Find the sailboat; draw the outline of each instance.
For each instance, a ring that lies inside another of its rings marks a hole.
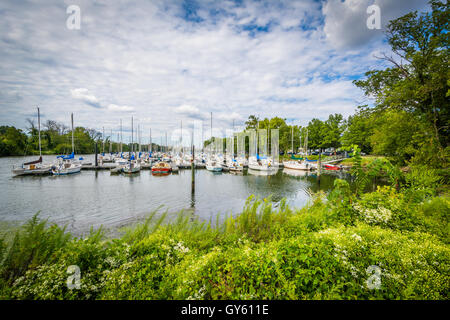
[[[22,175],[33,175],[48,174],[51,172],[52,166],[51,164],[44,164],[43,162],[41,148],[40,124],[40,110],[41,109],[37,108],[38,112],[38,121],[39,143],[39,152],[40,156],[38,160],[33,161],[24,163],[19,167],[12,170],[13,174],[17,176]]]
[[[211,138],[210,151],[211,151],[206,162],[206,168],[208,171],[217,172],[221,172],[223,169],[220,159],[217,158],[215,154],[216,151],[213,151],[212,147],[213,139],[213,135],[212,116],[212,111],[211,113]]]
[[[288,169],[299,170],[303,170],[308,171],[314,169],[312,165],[306,161],[303,161],[303,158],[297,158],[294,156],[293,137],[293,127],[292,125],[291,138],[291,147],[292,153],[291,160],[287,161],[283,161],[283,164],[284,168]]]
[[[134,133],[133,128],[133,116],[131,119],[131,144],[132,152],[130,157],[126,165],[124,166],[123,167],[122,172],[132,174],[130,173],[135,173],[140,172],[141,168],[140,161],[135,159],[134,150],[134,144],[133,137]]]
[[[229,146],[231,150],[228,150],[229,154],[230,153],[228,157],[227,158],[227,168],[229,171],[238,172],[242,172],[243,170],[243,165],[240,163],[235,159],[234,150],[234,136],[233,136],[228,139],[231,139],[231,142]]]
[[[140,162],[139,161],[135,159],[134,154],[132,154],[131,157],[128,162],[124,167],[123,165],[122,171],[125,173],[130,173],[128,174],[140,172],[141,168]]]
[[[278,171],[278,164],[275,164],[272,158],[271,157],[263,156],[261,157],[258,152],[258,142],[257,144],[258,139],[256,137],[255,139],[255,152],[256,152],[255,156],[253,156],[249,157],[249,159],[248,168],[253,170],[264,171],[274,171],[274,172]]]
[[[82,165],[80,162],[75,162],[74,159],[74,135],[73,116],[73,112],[71,115],[72,137],[72,153],[69,155],[61,155],[57,156],[58,161],[56,165],[53,166],[52,171],[53,175],[66,175],[71,174],[78,173],[81,171]]]

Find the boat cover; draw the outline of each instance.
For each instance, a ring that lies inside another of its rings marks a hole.
[[[69,155],[60,155],[56,157],[59,158],[60,158],[64,160],[74,159],[74,154],[73,152]]]
[[[37,160],[25,163],[22,165],[30,165],[40,163],[42,162],[42,157],[41,157]]]

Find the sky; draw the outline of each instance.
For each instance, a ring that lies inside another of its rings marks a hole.
[[[261,118],[278,116],[287,119],[288,124],[305,125],[313,118],[326,119],[331,113],[340,113],[346,117],[354,112],[357,106],[371,103],[351,81],[364,77],[365,71],[384,68],[386,64],[375,56],[389,51],[383,32],[388,21],[413,10],[424,11],[428,9],[426,0],[355,0],[243,1],[120,1],[35,0],[31,1],[2,0],[0,4],[0,125],[12,125],[25,129],[27,117],[36,119],[36,105],[41,109],[41,122],[51,119],[70,125],[70,114],[74,113],[75,126],[90,127],[117,136],[121,118],[123,123],[124,140],[128,139],[132,116],[142,131],[143,141],[148,140],[150,127],[155,140],[167,133],[171,138],[182,123],[185,129],[202,120],[206,138],[210,133],[210,113],[213,113],[214,136],[234,125],[238,129],[252,113]],[[376,4],[380,9],[381,29],[369,29],[366,23],[368,6]],[[80,7],[80,29],[69,29],[66,24],[74,12],[66,10],[72,5]]]

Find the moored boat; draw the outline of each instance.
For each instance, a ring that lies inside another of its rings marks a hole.
[[[158,162],[154,165],[153,165],[151,169],[152,173],[158,174],[165,173],[170,173],[172,170],[172,168],[167,162],[161,161],[159,162]]]
[[[217,172],[221,172],[223,170],[222,166],[218,161],[214,159],[211,159],[206,162],[206,168],[208,171]]]
[[[61,155],[57,157],[58,161],[58,163],[52,167],[52,174],[55,175],[67,175],[81,172],[82,164],[78,162],[73,161],[74,157],[74,153],[71,153],[73,154],[67,156],[63,155]]]
[[[306,171],[314,169],[314,168],[310,163],[302,161],[296,160],[298,161],[289,160],[291,161],[284,161],[283,164],[284,168],[296,170],[306,170]]]
[[[324,164],[325,169],[328,170],[340,170],[343,168],[340,166],[330,165],[328,164]]]
[[[39,154],[40,156],[38,160],[36,160],[24,163],[19,167],[13,167],[12,172],[15,176],[30,175],[37,175],[50,174],[52,169],[52,165],[43,163],[41,147],[40,123],[40,111],[37,107],[38,113],[38,123],[39,145]]]
[[[58,162],[57,164],[52,167],[52,174],[55,175],[67,175],[81,172],[82,165],[81,162],[77,161],[74,160],[74,132],[73,117],[73,113],[71,114],[72,136],[72,152],[69,156],[63,155],[57,156]]]
[[[130,174],[140,172],[141,168],[140,162],[139,161],[135,159],[134,155],[132,155],[129,161],[123,166],[122,171],[122,172]]]

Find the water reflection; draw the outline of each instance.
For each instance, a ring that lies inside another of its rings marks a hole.
[[[0,221],[25,221],[41,210],[40,216],[63,225],[67,223],[69,230],[75,233],[88,231],[91,226],[95,228],[101,226],[112,227],[141,219],[160,206],[170,212],[189,211],[191,215],[207,221],[231,213],[235,215],[241,211],[247,198],[253,194],[261,198],[271,197],[276,203],[285,197],[291,206],[300,207],[306,204],[312,192],[320,190],[329,191],[337,177],[349,179],[343,172],[324,172],[319,179],[315,173],[287,169],[265,172],[250,169],[243,172],[232,172],[214,173],[203,169],[195,170],[193,175],[190,169],[180,170],[178,174],[160,175],[152,175],[151,170],[143,170],[138,174],[126,175],[122,174],[111,175],[109,170],[99,171],[83,171],[79,174],[67,176],[33,176],[13,178],[10,170],[11,164],[26,161],[22,158],[0,158],[0,182],[7,186],[0,195]]]

